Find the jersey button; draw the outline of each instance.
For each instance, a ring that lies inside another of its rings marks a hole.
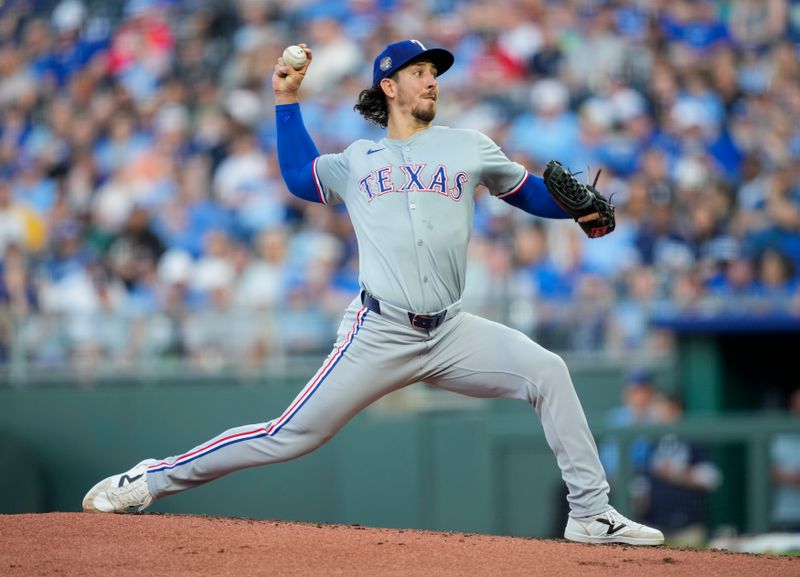
[[[406,146],[405,149],[406,152],[410,152],[411,151],[411,147],[410,146]]]
[[[417,241],[417,245],[420,246],[424,245],[423,244],[423,242],[421,239]]]
[[[426,283],[428,282],[428,277],[426,276],[423,277],[423,282]]]
[[[416,204],[415,203],[411,203],[410,205],[410,209],[412,209],[412,210],[416,208]]]

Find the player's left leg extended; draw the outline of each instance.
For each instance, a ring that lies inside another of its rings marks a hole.
[[[520,332],[495,322],[462,312],[435,337],[428,353],[427,365],[432,372],[423,379],[433,386],[475,397],[501,397],[526,401],[531,404],[540,418],[548,444],[555,455],[568,491],[570,510],[567,538],[595,543],[606,542],[623,542],[631,544],[657,544],[664,540],[661,533],[625,519],[609,505],[608,494],[609,488],[596,446],[565,362],[557,355],[545,349]]]
[[[388,392],[417,381],[421,364],[420,355],[426,350],[425,337],[410,326],[400,327],[369,311],[356,299],[346,311],[330,355],[289,406],[280,416],[269,421],[230,429],[187,451],[164,459],[143,461],[130,470],[104,479],[91,488],[83,500],[83,510],[98,512],[130,512],[141,511],[157,499],[189,489],[242,469],[287,461],[311,452],[329,440],[359,411]]]

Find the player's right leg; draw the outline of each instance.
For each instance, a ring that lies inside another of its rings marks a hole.
[[[242,469],[291,460],[312,451],[326,442],[360,410],[387,393],[413,382],[420,368],[420,357],[426,346],[421,335],[418,341],[399,339],[392,332],[397,328],[366,308],[356,299],[346,311],[333,350],[318,371],[281,415],[270,421],[231,429],[181,454],[163,459],[143,461],[127,472],[109,477],[98,483],[88,492],[83,502],[83,510],[95,512],[125,512],[140,511],[159,498],[189,489]]]
[[[431,385],[462,394],[477,397],[501,397],[526,401],[531,405],[540,418],[547,441],[555,456],[568,490],[570,513],[564,536],[568,539],[590,543],[624,543],[636,545],[656,545],[664,542],[661,532],[625,518],[610,505],[608,499],[609,488],[596,446],[566,364],[559,356],[545,349],[520,332],[495,322],[466,313],[462,313],[441,329],[441,336],[436,337],[428,360],[430,372],[424,380]]]

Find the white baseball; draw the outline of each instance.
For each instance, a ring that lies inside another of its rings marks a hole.
[[[286,47],[282,55],[284,63],[297,70],[301,69],[306,64],[307,58],[306,52],[299,46],[294,45]]]

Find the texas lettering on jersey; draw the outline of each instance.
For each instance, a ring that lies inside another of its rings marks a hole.
[[[450,181],[446,166],[442,164],[437,165],[430,175],[425,176],[427,164],[422,164],[404,164],[397,166],[388,165],[371,171],[365,176],[359,179],[359,189],[366,195],[368,202],[372,202],[375,198],[391,193],[424,192],[431,192],[446,196],[457,202],[462,198],[464,184],[469,181],[469,175],[464,171],[460,171],[454,174]],[[393,174],[397,170],[404,181],[400,187],[395,186]]]

